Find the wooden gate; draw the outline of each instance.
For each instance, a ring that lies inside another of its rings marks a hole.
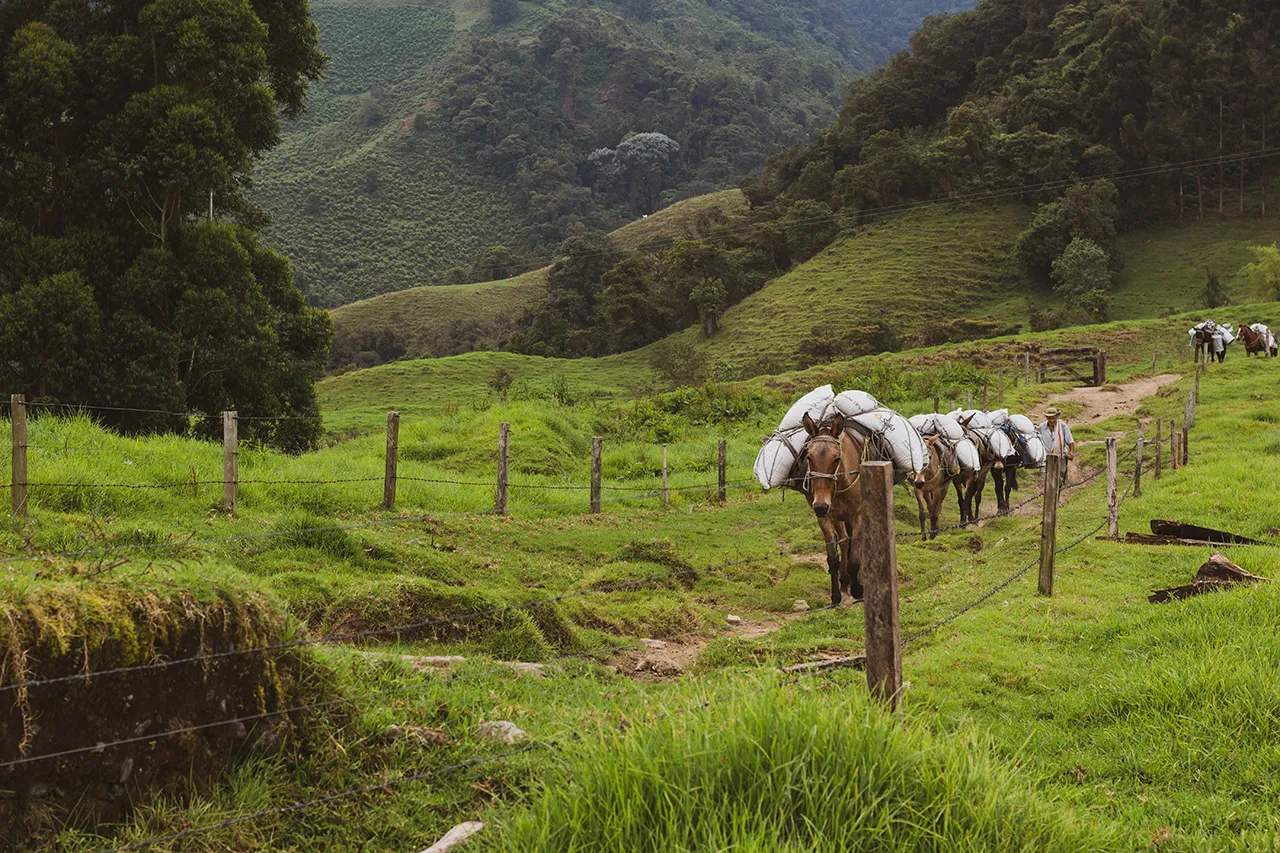
[[[1106,351],[1095,347],[1055,347],[1051,348],[1029,347],[1028,359],[1037,364],[1037,377],[1040,382],[1070,382],[1078,385],[1099,387],[1106,384]]]

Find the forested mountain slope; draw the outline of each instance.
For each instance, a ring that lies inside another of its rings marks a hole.
[[[537,254],[584,228],[615,228],[672,200],[734,185],[768,156],[831,122],[848,79],[884,63],[929,13],[972,6],[972,0],[794,0],[697,3],[690,0],[607,0],[585,5],[513,0],[315,0],[311,8],[332,65],[311,94],[308,113],[286,129],[284,143],[263,160],[257,172],[256,200],[273,216],[272,238],[293,260],[299,281],[314,303],[330,306],[412,286],[467,278],[450,267],[469,267],[483,250],[496,244]]]

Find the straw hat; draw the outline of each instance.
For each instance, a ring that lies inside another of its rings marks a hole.
[[[1061,414],[1060,410],[1057,407],[1051,406],[1045,410],[1045,416],[1048,418],[1052,418],[1059,417]]]

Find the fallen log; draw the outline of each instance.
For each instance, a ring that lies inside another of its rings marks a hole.
[[[1130,532],[1125,534],[1124,538],[1115,540],[1124,544],[1159,545],[1176,545],[1204,547],[1202,546],[1221,544],[1207,540],[1197,539],[1186,539],[1177,537]]]
[[[1210,542],[1220,544],[1247,544],[1252,545],[1263,544],[1256,540],[1228,532],[1181,522],[1168,520],[1158,520],[1152,519],[1150,523],[1152,533],[1157,535]]]
[[[780,672],[785,674],[796,673],[803,673],[848,667],[861,669],[865,667],[866,658],[864,654],[846,657],[827,659],[802,663],[780,668]]]
[[[1199,569],[1193,583],[1183,586],[1154,591],[1149,597],[1150,603],[1161,603],[1173,600],[1179,600],[1236,585],[1251,585],[1268,579],[1253,574],[1243,569],[1220,553],[1214,553]]]

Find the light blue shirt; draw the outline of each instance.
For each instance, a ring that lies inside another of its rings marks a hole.
[[[1043,444],[1047,454],[1052,455],[1066,456],[1069,449],[1074,443],[1073,437],[1070,428],[1060,417],[1055,427],[1051,429],[1047,421],[1037,426],[1037,433]]]

